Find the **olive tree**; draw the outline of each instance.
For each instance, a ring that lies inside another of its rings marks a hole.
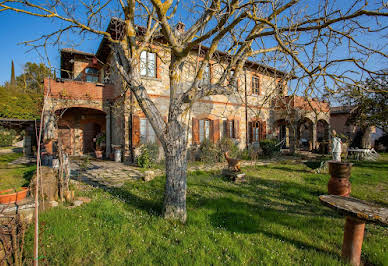
[[[57,43],[66,31],[77,31],[83,35],[87,33],[103,36],[109,40],[115,60],[115,65],[127,87],[133,94],[142,110],[150,122],[164,150],[166,161],[166,180],[163,212],[164,218],[186,221],[187,134],[185,125],[180,118],[193,104],[204,97],[215,95],[228,95],[236,93],[236,78],[244,69],[247,60],[254,60],[290,71],[290,76],[296,79],[295,85],[289,89],[303,88],[302,93],[310,96],[326,90],[332,91],[346,83],[350,83],[356,79],[358,74],[365,73],[373,74],[377,71],[369,65],[368,59],[378,57],[386,61],[385,48],[376,41],[368,43],[368,40],[377,40],[377,35],[387,33],[383,21],[388,14],[385,3],[370,4],[357,0],[342,2],[328,1],[268,0],[206,0],[190,1],[168,0],[123,0],[81,1],[49,0],[45,1],[5,0],[0,2],[0,12],[16,12],[48,19],[58,22],[58,30],[43,36],[27,44],[34,45],[46,45],[50,43]],[[162,40],[163,47],[171,52],[169,64],[169,110],[166,122],[158,108],[148,95],[138,70],[141,52]],[[193,50],[200,49],[201,45],[206,46],[200,55],[200,60],[189,85],[183,77],[184,65]],[[210,62],[220,60],[225,66],[218,80],[206,84],[201,82],[206,68]],[[103,21],[114,14],[123,20],[122,37],[118,39],[106,30]],[[175,25],[185,16],[186,31],[176,30]],[[142,26],[140,35],[138,26]]]

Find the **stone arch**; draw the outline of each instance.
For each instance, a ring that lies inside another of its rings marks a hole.
[[[63,150],[72,155],[81,155],[91,153],[95,151],[97,138],[106,134],[106,113],[99,108],[90,108],[90,106],[84,107],[78,105],[64,108],[57,108],[56,112],[57,118],[57,138],[56,140]]]
[[[314,129],[314,124],[313,120],[306,116],[299,120],[297,129],[297,140],[300,148],[303,149],[311,151],[313,149],[314,135],[315,134]]]

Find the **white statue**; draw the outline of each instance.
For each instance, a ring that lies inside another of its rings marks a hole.
[[[342,143],[341,139],[339,137],[338,138],[335,130],[333,130],[332,133],[332,150],[333,160],[336,161],[341,161],[341,157],[342,147],[341,148]]]

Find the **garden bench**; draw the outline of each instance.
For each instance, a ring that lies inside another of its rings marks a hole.
[[[346,221],[344,229],[344,235],[342,249],[342,256],[352,265],[360,265],[361,250],[364,236],[365,223],[373,223],[388,227],[388,208],[379,207],[371,204],[371,203],[354,198],[334,195],[322,195],[318,197],[322,204],[329,207],[346,216]]]

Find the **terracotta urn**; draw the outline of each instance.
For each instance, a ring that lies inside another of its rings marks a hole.
[[[0,204],[9,204],[21,201],[22,200],[26,197],[27,194],[29,189],[27,187],[23,187],[22,186],[21,191],[16,191],[16,193],[14,189],[9,189],[2,191],[0,191]]]
[[[349,179],[351,175],[351,168],[352,164],[350,163],[335,161],[329,161],[328,164],[331,177],[328,182],[328,194],[343,196],[349,196],[351,192],[351,184],[349,180]]]

